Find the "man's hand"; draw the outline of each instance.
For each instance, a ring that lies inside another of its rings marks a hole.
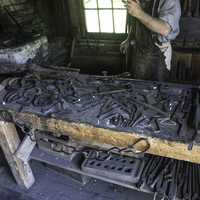
[[[127,3],[127,5],[128,13],[134,17],[138,18],[139,17],[142,15],[143,11],[143,10],[142,8],[139,0],[128,0]]]
[[[172,30],[169,24],[166,22],[158,18],[153,17],[144,11],[143,10],[142,8],[139,0],[127,0],[127,7],[129,14],[136,18],[149,29],[154,32],[166,37],[171,31]]]

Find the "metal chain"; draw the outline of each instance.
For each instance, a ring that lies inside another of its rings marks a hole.
[[[118,154],[121,156],[127,155],[128,154],[134,157],[138,157],[139,156],[143,157],[145,152],[146,153],[149,150],[150,146],[150,145],[147,139],[143,138],[140,138],[130,146],[127,148],[123,148],[113,147],[107,150],[102,150],[91,148],[81,149],[81,150],[76,148],[76,147],[64,144],[62,144],[62,148],[58,149],[55,147],[56,143],[51,143],[55,145],[52,148],[52,150],[57,152],[59,153],[63,153],[69,155],[71,155],[75,153],[83,153],[87,159],[94,159],[99,161],[103,161],[108,160],[111,156],[113,154]],[[139,151],[139,153],[135,148],[135,146],[141,142],[144,141],[145,141],[147,145],[145,149],[143,151]],[[70,149],[70,152],[66,152],[65,149]],[[92,157],[88,158],[90,152],[90,157],[92,154]],[[102,154],[104,155],[102,159]],[[59,144],[58,141],[57,144]]]
[[[146,138],[141,138],[137,140],[134,143],[125,148],[113,147],[107,150],[101,150],[92,148],[82,149],[81,150],[76,148],[76,147],[65,144],[62,144],[62,148],[60,149],[56,149],[55,146],[56,142],[51,144],[55,144],[54,145],[51,149],[59,153],[63,153],[68,155],[72,155],[74,153],[83,153],[88,159],[89,152],[92,152],[92,155],[95,155],[90,159],[95,159],[101,161],[102,161],[106,160],[110,158],[112,154],[118,154],[121,156],[127,155],[134,157],[139,157],[137,156],[143,157],[146,152],[150,149],[150,144]],[[32,128],[29,128],[32,126],[28,126],[23,123],[16,120],[15,121],[16,125],[21,129],[23,133],[30,137],[31,140],[35,142],[36,142],[36,139],[35,134],[36,130]],[[135,148],[135,146],[142,142],[146,142],[146,146],[144,150],[140,151],[139,151]],[[65,151],[65,149],[69,149],[71,150],[70,153]],[[102,159],[101,155],[103,154],[105,155]],[[56,143],[59,144],[59,142]]]
[[[15,123],[21,130],[25,135],[30,137],[31,141],[36,142],[35,133],[36,130],[32,128],[29,127],[23,123],[19,123],[21,122],[15,120]]]

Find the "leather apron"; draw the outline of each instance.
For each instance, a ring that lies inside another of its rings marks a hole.
[[[169,76],[169,72],[166,67],[165,58],[159,47],[155,45],[156,42],[154,38],[155,38],[153,33],[140,22],[140,21],[136,19],[132,21],[133,23],[133,27],[132,27],[134,43],[132,54],[132,58],[131,67],[130,71],[133,77],[133,78],[145,80],[162,81],[167,81]],[[152,16],[156,15],[152,13],[154,9],[158,10],[153,6],[155,6],[154,1],[156,0],[141,0],[141,4],[145,12]]]

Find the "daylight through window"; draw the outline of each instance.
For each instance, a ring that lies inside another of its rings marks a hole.
[[[87,29],[88,32],[109,33],[125,33],[126,28],[126,24],[127,12],[125,7],[121,0],[83,0],[84,4],[85,17]]]

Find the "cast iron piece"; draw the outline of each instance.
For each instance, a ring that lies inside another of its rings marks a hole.
[[[115,180],[132,183],[137,183],[139,180],[141,173],[141,169],[144,163],[142,159],[138,159],[134,158],[124,157],[114,154],[110,154],[110,156],[106,159],[103,158],[106,156],[103,152],[99,157],[103,159],[101,160],[97,159],[99,160],[94,159],[93,152],[90,152],[87,159],[86,158],[81,167],[83,171],[91,174],[95,174],[99,176],[106,177]]]

